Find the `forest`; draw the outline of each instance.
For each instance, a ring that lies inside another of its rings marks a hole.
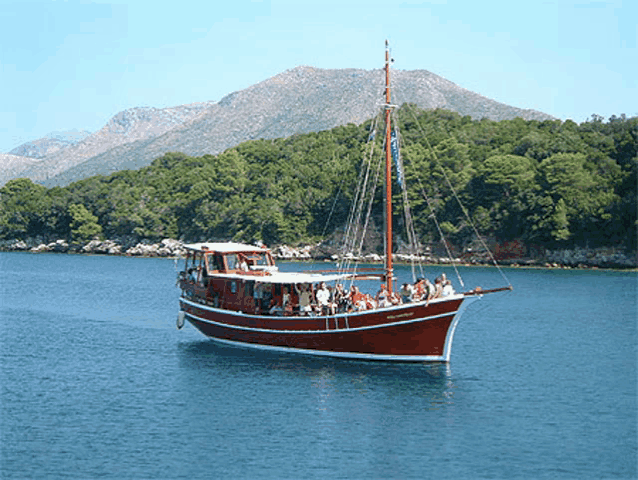
[[[179,153],[167,153],[143,169],[87,178],[64,187],[47,188],[24,178],[11,180],[0,189],[0,240],[40,237],[48,242],[60,239],[81,243],[93,238],[149,240],[172,238],[188,241],[233,240],[247,242],[262,241],[268,245],[300,245],[338,237],[344,229],[361,169],[368,154],[373,119],[361,125],[352,124],[325,131],[272,140],[252,140],[218,154],[192,157]],[[406,183],[415,229],[422,243],[439,242],[439,232],[431,220],[434,213],[448,240],[459,249],[472,244],[477,232],[500,243],[515,241],[541,249],[610,247],[635,253],[637,245],[638,117],[613,116],[606,121],[597,115],[580,124],[570,121],[476,120],[445,110],[424,111],[405,104],[394,113],[400,128],[404,171],[401,180]],[[393,182],[395,224],[402,225],[403,209],[398,181]],[[380,188],[372,206],[373,227],[378,230],[383,206]],[[378,144],[375,155],[381,155],[381,134],[372,140]]]

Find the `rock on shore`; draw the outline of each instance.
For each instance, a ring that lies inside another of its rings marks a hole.
[[[128,239],[114,240],[92,240],[85,244],[71,244],[62,239],[47,243],[38,238],[24,240],[0,241],[0,251],[27,251],[35,253],[47,252],[136,256],[147,257],[177,257],[184,256],[186,252],[181,241],[167,238],[158,243],[146,241],[139,242]],[[580,249],[547,251],[542,258],[509,259],[499,263],[514,266],[537,266],[551,268],[614,268],[625,269],[638,268],[638,257],[618,250],[608,249]],[[314,245],[295,247],[280,245],[271,249],[274,258],[282,260],[291,260],[308,261],[312,260],[337,261],[339,256],[322,245]],[[413,261],[437,264],[459,263],[470,264],[486,264],[486,258],[466,258],[462,260],[436,256],[429,254],[421,256],[414,256],[403,254],[393,254],[394,262],[409,263]],[[369,254],[359,257],[347,253],[346,258],[352,261],[360,261],[370,263],[382,263],[382,256],[375,254]]]
[[[38,241],[40,239],[28,239],[27,241],[21,240],[6,241],[0,242],[0,250],[11,251],[27,251],[35,253],[47,252],[97,254],[112,255],[143,256],[148,257],[174,257],[184,255],[185,253],[182,242],[172,239],[165,239],[158,243],[139,242],[134,245],[128,247],[124,244],[119,243],[113,240],[100,240],[94,239],[85,244],[70,244],[64,240],[58,240],[54,242],[46,243]]]
[[[574,249],[572,250],[564,250],[548,251],[546,255],[548,263],[552,266],[583,267],[618,268],[638,268],[638,258],[635,256],[631,256],[609,249]]]

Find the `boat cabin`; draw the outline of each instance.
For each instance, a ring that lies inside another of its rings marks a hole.
[[[183,270],[180,273],[179,282],[185,296],[196,302],[223,309],[258,315],[268,314],[285,315],[298,315],[304,304],[303,296],[314,298],[315,286],[321,282],[344,279],[346,275],[325,275],[279,271],[269,250],[265,248],[235,243],[198,243],[185,246],[187,253]]]

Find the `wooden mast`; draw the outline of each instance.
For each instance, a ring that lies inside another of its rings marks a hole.
[[[393,280],[392,251],[393,240],[392,237],[392,224],[391,169],[391,107],[390,74],[390,57],[388,40],[385,40],[385,99],[386,103],[385,107],[386,151],[386,173],[385,177],[386,181],[385,198],[386,250],[385,269],[386,283],[388,292],[392,294]]]

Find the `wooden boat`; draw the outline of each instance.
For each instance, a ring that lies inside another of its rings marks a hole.
[[[276,265],[270,250],[264,247],[235,243],[198,243],[185,245],[188,254],[178,280],[181,291],[178,328],[188,321],[206,336],[220,343],[277,351],[368,360],[415,362],[434,361],[449,362],[454,334],[462,313],[469,304],[486,293],[511,289],[511,286],[487,290],[475,289],[461,293],[453,293],[443,296],[425,293],[404,304],[394,290],[392,254],[387,251],[383,271],[374,273],[355,269],[326,273],[280,272]],[[374,300],[357,291],[355,281],[377,278],[383,283],[381,297]],[[386,86],[385,99],[386,145],[390,145],[390,59],[386,41],[386,59],[385,68]],[[386,148],[385,212],[391,212],[391,148]],[[386,245],[392,245],[392,224],[390,216],[386,215]],[[337,293],[342,284],[351,285],[342,293]],[[332,296],[323,285],[334,285]]]

